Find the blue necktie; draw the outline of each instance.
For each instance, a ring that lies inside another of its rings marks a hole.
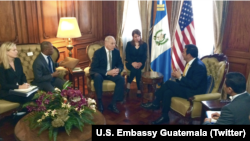
[[[53,68],[52,68],[50,56],[47,57],[48,61],[48,65],[51,73],[53,73]]]

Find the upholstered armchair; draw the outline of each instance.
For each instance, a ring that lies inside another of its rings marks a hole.
[[[5,101],[7,100],[0,99],[0,119],[2,119],[6,116],[8,116],[17,111],[18,111],[19,107],[20,109],[20,104],[15,102]]]
[[[86,50],[88,57],[90,61],[89,67],[87,67],[84,69],[85,75],[87,79],[87,83],[88,95],[89,97],[96,98],[96,95],[94,86],[94,82],[91,78],[90,74],[89,73],[90,66],[92,61],[92,57],[93,57],[95,51],[99,49],[103,46],[104,46],[104,41],[98,41],[93,43],[89,45],[88,45]],[[113,92],[115,88],[115,83],[109,80],[104,80],[103,83],[103,92],[106,93],[113,93]],[[124,70],[121,74],[123,76],[125,76]]]
[[[17,45],[18,54],[22,64],[23,70],[26,76],[26,78],[28,82],[29,83],[34,80],[34,75],[32,65],[34,61],[41,51],[40,46],[40,44],[24,44],[20,45]],[[0,119],[7,115],[9,115],[14,112],[18,110],[18,107],[20,107],[20,104],[18,103],[8,101],[0,99]],[[55,46],[54,48],[54,52],[51,57],[54,62],[56,63],[60,56],[58,49]],[[55,68],[59,71],[59,76],[60,78],[64,78],[65,74],[67,73],[67,69],[66,69],[62,67],[57,67],[59,68]],[[29,56],[28,57],[27,53],[32,51],[33,55]]]
[[[201,115],[202,106],[201,101],[217,100],[221,98],[221,96],[223,85],[225,80],[225,76],[228,72],[229,68],[229,64],[225,55],[221,54],[215,54],[213,55],[205,56],[201,58],[202,62],[206,65],[207,73],[207,75],[211,75],[213,77],[214,81],[214,86],[211,93],[205,94],[196,95],[193,97],[191,97],[187,100],[182,98],[176,97],[172,97],[171,102],[171,108],[170,112],[173,113],[178,116],[177,120],[175,122],[179,121],[182,117],[186,123],[187,122],[191,124],[193,119],[200,119]]]
[[[34,61],[38,55],[39,55],[41,51],[40,46],[40,44],[23,44],[21,45],[17,45],[18,54],[22,64],[23,70],[26,76],[26,78],[28,82],[29,83],[34,80],[34,75],[32,66]],[[52,47],[54,48],[54,51],[51,57],[54,62],[57,62],[60,56],[60,54],[57,48],[56,47]],[[68,72],[67,69],[66,69],[62,67],[59,67],[55,69],[59,71],[59,77],[63,79],[67,72]],[[32,52],[33,54],[32,56],[28,56],[27,54],[28,52]]]

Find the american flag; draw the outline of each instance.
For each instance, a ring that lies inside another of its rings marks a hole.
[[[192,7],[192,1],[184,1],[182,7],[178,23],[176,28],[174,44],[173,43],[172,53],[172,57],[171,62],[172,60],[173,69],[179,69],[182,73],[184,70],[186,61],[184,60],[182,54],[183,50],[187,44],[196,44],[195,37],[194,25]]]

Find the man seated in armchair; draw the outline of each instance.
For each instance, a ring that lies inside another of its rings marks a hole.
[[[51,43],[46,41],[45,41],[41,43],[41,53],[38,55],[33,64],[34,78],[33,85],[37,85],[39,88],[39,89],[47,92],[50,91],[50,92],[54,91],[55,87],[62,89],[65,82],[65,81],[59,78],[58,79],[59,73],[55,68],[61,65],[63,61],[59,63],[53,62],[50,56],[53,54],[53,47]]]
[[[98,110],[103,113],[102,94],[102,86],[103,80],[110,80],[112,81],[116,84],[112,100],[108,107],[109,110],[115,113],[119,113],[120,112],[117,108],[116,106],[116,102],[120,100],[123,100],[124,92],[124,86],[125,82],[124,78],[120,75],[119,75],[123,70],[123,63],[122,63],[119,50],[115,48],[115,44],[116,42],[113,36],[107,36],[105,39],[105,46],[104,46],[96,51],[95,52],[92,61],[90,69],[90,73],[91,77],[94,81],[94,88],[95,88],[98,100]]]
[[[158,124],[167,123],[169,122],[169,118],[168,113],[170,109],[171,102],[171,98],[174,97],[179,97],[187,99],[197,94],[200,94],[205,93],[207,86],[207,72],[205,64],[199,59],[197,58],[198,54],[198,49],[195,45],[189,44],[190,45],[186,45],[184,50],[183,51],[182,55],[184,59],[186,62],[186,66],[182,76],[180,70],[175,70],[172,74],[172,76],[176,78],[176,81],[169,80],[164,83],[159,90],[156,91],[155,96],[155,100],[151,103],[146,103],[141,105],[143,108],[148,109],[155,109],[155,110],[160,108],[160,102],[162,101],[163,106],[162,111],[162,115],[156,120],[150,123],[153,124]]]
[[[206,125],[211,125],[212,123],[216,124],[217,125],[250,125],[249,117],[250,115],[250,96],[248,92],[247,94],[246,87],[246,81],[245,77],[241,73],[235,72],[231,72],[226,75],[225,83],[223,89],[224,87],[224,91],[229,95],[232,96],[231,102],[223,107],[221,110],[221,114],[217,113],[212,114],[212,117],[213,118],[207,118],[205,119],[203,124]],[[213,123],[212,119],[216,119]]]

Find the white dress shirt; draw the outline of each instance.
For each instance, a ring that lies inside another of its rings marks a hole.
[[[237,94],[233,96],[229,96],[232,98],[230,98],[232,102],[236,97],[237,97],[245,93],[247,93],[247,91],[245,91],[245,92]]]
[[[48,57],[47,59],[48,56],[44,54],[41,52],[41,53],[45,59],[48,65],[49,61],[48,63]],[[50,63],[52,70],[53,68],[53,64],[52,66],[53,63],[51,59],[51,65]]]
[[[109,60],[109,50],[105,47],[106,52],[107,56],[107,71],[111,70]],[[112,58],[112,51],[110,51],[111,55],[111,60]],[[106,74],[107,76],[107,73]]]

